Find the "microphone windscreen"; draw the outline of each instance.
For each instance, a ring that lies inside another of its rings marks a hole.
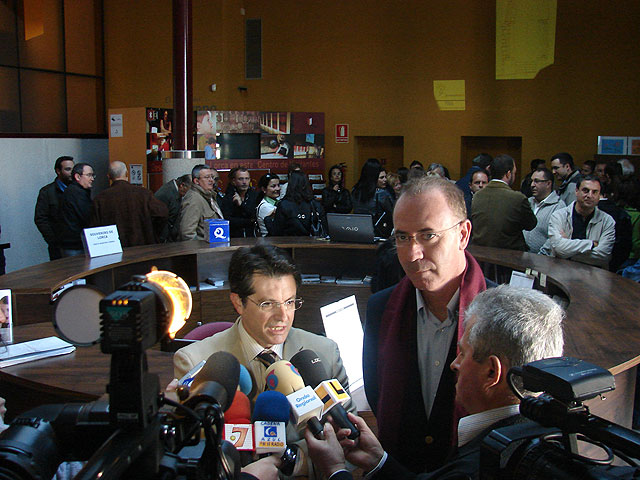
[[[323,381],[330,379],[330,378],[319,356],[314,351],[306,349],[295,354],[290,361],[297,369],[306,384],[315,388],[317,386]]]
[[[240,364],[240,372],[238,386],[241,392],[248,396],[250,396],[253,388],[253,384],[252,380],[251,375],[247,369],[244,365]]]
[[[251,418],[251,407],[249,398],[241,391],[236,391],[233,401],[228,409],[226,410],[224,415],[225,423],[230,424],[234,424],[251,423],[249,419]]]
[[[192,392],[202,383],[208,381],[212,381],[216,382],[222,386],[226,393],[226,399],[217,399],[225,412],[234,398],[238,384],[240,372],[240,365],[237,359],[231,354],[227,352],[221,351],[211,354],[203,367],[194,378],[191,387]]]
[[[281,360],[270,365],[266,372],[266,387],[270,390],[274,390],[286,395],[301,389],[305,386],[302,378],[294,366],[289,361]]]
[[[256,399],[253,411],[252,421],[268,421],[288,423],[290,414],[290,406],[286,396],[279,392],[267,390],[259,395]]]

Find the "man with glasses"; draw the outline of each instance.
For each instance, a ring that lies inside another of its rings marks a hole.
[[[536,170],[532,173],[530,187],[532,192],[532,196],[528,198],[529,203],[533,212],[537,219],[537,225],[533,230],[527,231],[523,231],[524,238],[530,252],[535,253],[541,253],[541,250],[549,240],[548,232],[549,220],[552,214],[557,210],[565,207],[565,204],[553,189],[553,173],[548,169],[543,167]]]
[[[520,192],[512,190],[517,170],[514,159],[507,155],[497,155],[490,165],[491,180],[486,187],[474,195],[472,202],[472,213],[471,218],[474,230],[472,244],[514,250],[526,251],[527,247],[522,232],[531,230],[536,227],[537,220],[531,209],[526,197]]]
[[[186,193],[182,201],[180,224],[180,240],[204,240],[206,229],[205,220],[210,219],[220,219],[224,218],[218,202],[216,186],[219,181],[219,174],[216,170],[206,165],[200,164],[192,168],[192,182],[190,190]]]
[[[56,159],[54,166],[54,170],[56,174],[56,178],[50,183],[41,188],[38,195],[35,208],[34,221],[37,227],[47,244],[50,260],[61,258],[61,234],[64,222],[61,213],[60,206],[64,192],[68,186],[72,181],[72,171],[74,164],[73,157],[67,156],[62,156]]]
[[[331,378],[335,378],[348,390],[348,380],[336,343],[325,337],[292,327],[295,311],[304,304],[298,293],[301,282],[300,273],[290,257],[278,248],[266,244],[240,248],[232,254],[228,272],[230,299],[239,316],[233,325],[228,329],[178,350],[174,356],[174,371],[176,378],[180,378],[202,360],[206,360],[213,352],[224,351],[231,353],[251,372],[256,396],[264,391],[266,369],[269,364],[279,360],[288,360],[301,350],[308,349],[318,354]],[[300,437],[292,424],[287,429],[287,443],[298,441]],[[347,410],[355,412],[354,402],[348,402]]]
[[[92,166],[86,163],[79,163],[74,165],[71,173],[72,177],[72,181],[63,194],[61,206],[61,211],[64,222],[61,237],[62,256],[65,257],[84,254],[82,238],[83,229],[89,227],[92,203],[91,196],[91,190],[95,175]]]
[[[378,421],[379,438],[386,451],[415,473],[437,468],[444,462],[453,443],[455,419],[462,413],[454,413],[455,375],[447,366],[456,358],[456,346],[463,333],[463,313],[477,293],[486,290],[486,282],[480,266],[472,256],[465,251],[471,234],[471,224],[468,220],[462,191],[446,179],[420,176],[411,179],[404,186],[394,210],[394,224],[398,258],[406,275],[397,285],[376,293],[369,299],[365,327],[363,365],[366,396]]]

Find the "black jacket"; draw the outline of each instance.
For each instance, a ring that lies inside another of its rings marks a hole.
[[[61,213],[60,206],[64,192],[59,187],[56,179],[51,183],[46,185],[40,189],[37,199],[34,216],[34,221],[37,227],[47,244],[51,246],[59,247],[61,242],[61,236],[64,226],[64,220]]]
[[[84,189],[78,182],[73,182],[68,186],[63,195],[61,207],[61,210],[64,221],[64,226],[62,234],[62,248],[67,249],[83,249],[82,234],[82,230],[90,226],[90,221],[92,202],[90,189]]]
[[[327,187],[322,190],[322,204],[326,213],[333,213],[346,214],[351,212],[352,208],[352,202],[350,192],[346,189],[342,188],[338,191],[336,191],[331,187]]]
[[[274,225],[275,235],[288,236],[307,236],[312,234],[311,229],[311,203],[303,201],[300,205],[291,200],[286,198],[280,201],[276,209],[274,220]],[[321,204],[315,200],[311,200],[319,217],[325,233],[327,232],[326,215],[324,210]]]
[[[242,237],[255,237],[255,224],[256,220],[255,216],[256,208],[258,204],[258,194],[255,190],[249,189],[246,194],[244,200],[240,206],[236,205],[232,200],[235,190],[231,187],[219,203],[225,220],[229,220],[230,230],[230,236],[235,238]]]

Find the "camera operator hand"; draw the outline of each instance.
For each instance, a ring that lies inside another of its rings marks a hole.
[[[337,438],[344,451],[347,460],[351,463],[361,468],[367,473],[376,467],[384,455],[384,450],[377,438],[368,426],[364,419],[349,412],[348,417],[360,431],[360,437],[354,441],[348,438],[351,429],[341,429],[337,431]]]
[[[244,473],[241,478],[248,478],[244,474],[248,474],[260,480],[278,480],[279,476],[279,472],[278,467],[280,466],[281,460],[279,456],[275,455],[270,455],[270,456],[263,458],[248,465],[242,468],[240,472]]]

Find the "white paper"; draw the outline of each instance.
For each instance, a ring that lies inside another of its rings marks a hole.
[[[75,347],[71,344],[62,340],[57,337],[54,336],[41,339],[10,345],[8,345],[5,352],[0,353],[0,368],[28,362],[44,358],[70,353],[74,351]]]
[[[320,308],[325,330],[327,337],[335,341],[340,349],[340,353],[349,381],[349,388],[352,393],[363,385],[362,355],[363,347],[363,331],[355,296],[351,296],[339,301]]]
[[[110,127],[111,137],[123,137],[123,114],[110,114]]]
[[[534,282],[534,277],[521,272],[513,271],[511,277],[509,284],[512,286],[532,289]]]
[[[116,225],[111,225],[99,227],[87,228],[83,230],[83,241],[90,257],[95,257],[118,253],[122,253],[122,249]]]

